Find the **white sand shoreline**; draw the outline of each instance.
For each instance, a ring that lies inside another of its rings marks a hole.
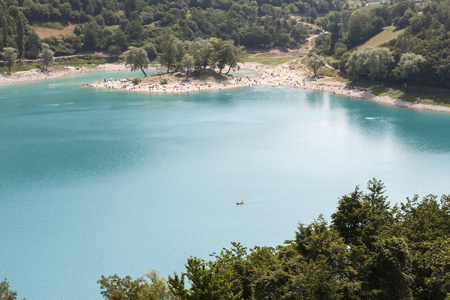
[[[177,78],[163,74],[170,81],[165,85],[161,85],[159,76],[149,76],[137,85],[132,84],[130,80],[123,79],[109,80],[85,84],[86,87],[153,93],[173,94],[178,93],[190,93],[252,87],[260,86],[298,88],[355,98],[364,99],[395,106],[429,111],[450,113],[450,107],[437,105],[414,103],[388,97],[375,96],[372,92],[357,88],[350,89],[343,83],[335,81],[331,78],[319,79],[315,81],[307,79],[307,71],[302,68],[294,68],[288,63],[270,68],[256,63],[244,63],[239,67],[255,72],[256,76],[232,77],[228,80],[219,82],[213,80],[184,82],[182,78]],[[92,68],[80,68],[68,67],[64,70],[56,70],[45,74],[37,70],[18,72],[6,77],[0,76],[0,85],[43,80],[49,80],[62,77],[67,75],[100,72],[126,71],[130,69],[121,64],[105,64]],[[142,76],[137,72],[137,76]]]

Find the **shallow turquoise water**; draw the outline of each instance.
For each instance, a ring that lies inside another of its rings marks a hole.
[[[384,181],[391,203],[403,201],[406,196],[450,193],[450,115],[397,108],[361,100],[291,89],[258,88],[185,95],[153,95],[81,88],[82,83],[112,77],[130,77],[137,74],[92,74],[55,80],[56,89],[49,90],[47,81],[0,87],[0,231],[2,243],[0,250],[0,278],[7,277],[12,289],[19,291],[19,298],[36,299],[102,299],[96,281],[103,275],[140,276],[154,268],[165,276],[182,271],[187,258],[192,255],[208,259],[208,254],[229,246],[232,240],[248,246],[259,245],[275,246],[293,237],[298,222],[309,223],[321,213],[328,218],[335,210],[338,198],[359,184],[363,187],[372,176]],[[247,203],[242,206],[234,205],[239,199]]]

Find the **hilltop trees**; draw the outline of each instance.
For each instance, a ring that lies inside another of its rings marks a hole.
[[[7,278],[5,278],[5,280],[1,282],[0,283],[0,299],[3,300],[15,300],[17,296],[17,292],[9,290],[9,283],[7,280]]]
[[[255,247],[249,250],[238,243],[232,243],[231,249],[224,249],[209,262],[192,256],[187,260],[186,271],[181,274],[170,277],[166,286],[161,285],[162,290],[170,290],[165,299],[434,299],[445,299],[450,292],[450,276],[448,270],[450,266],[450,195],[443,195],[439,203],[436,196],[430,195],[420,200],[416,196],[397,206],[391,207],[385,194],[385,187],[382,182],[374,178],[367,183],[367,193],[357,187],[350,193],[340,198],[336,212],[331,217],[331,225],[321,216],[308,225],[300,224],[295,234],[295,238],[276,248],[266,247]],[[117,291],[128,291],[128,287]],[[190,283],[186,287],[186,279]],[[134,282],[129,278],[127,282]]]

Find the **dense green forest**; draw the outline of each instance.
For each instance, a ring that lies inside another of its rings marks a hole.
[[[277,247],[256,247],[249,249],[238,243],[232,243],[232,247],[213,254],[209,261],[194,257],[187,258],[186,271],[169,277],[167,281],[153,270],[144,277],[134,279],[128,276],[122,278],[116,275],[103,277],[98,281],[101,293],[107,299],[307,299],[450,299],[450,195],[437,196],[429,195],[420,200],[417,195],[393,207],[387,200],[384,184],[374,178],[368,182],[366,193],[358,187],[339,199],[336,211],[331,216],[331,222],[320,216],[309,225],[299,224],[294,238]],[[1,299],[15,299],[15,293],[9,289],[8,281],[3,281],[0,287]]]
[[[256,247],[249,250],[238,243],[232,243],[231,249],[224,249],[209,261],[194,257],[188,258],[185,272],[169,277],[167,282],[157,276],[154,271],[148,274],[146,279],[121,278],[116,275],[102,278],[98,281],[105,299],[138,299],[139,295],[146,299],[450,299],[450,195],[444,195],[439,199],[431,194],[420,200],[417,195],[394,207],[386,199],[384,183],[375,179],[368,181],[367,193],[358,188],[339,199],[337,208],[329,223],[321,216],[309,225],[300,224],[293,239],[278,247]]]
[[[0,48],[11,47],[18,49],[18,58],[37,58],[40,42],[35,32],[31,29],[30,25],[52,22],[58,22],[63,25],[76,24],[73,35],[48,38],[44,40],[57,55],[71,55],[83,50],[107,50],[113,45],[124,51],[130,46],[141,46],[147,43],[155,43],[158,49],[162,38],[171,34],[182,40],[190,40],[214,37],[224,40],[233,40],[235,44],[247,47],[258,47],[289,46],[302,41],[299,37],[299,32],[304,32],[303,27],[289,17],[294,13],[304,13],[315,16],[319,12],[343,9],[346,1],[323,0],[293,1],[274,0],[262,1],[239,0],[241,1],[221,0],[214,1],[184,0],[173,1],[113,0],[79,0],[61,1],[57,0],[33,1],[0,0],[0,22],[2,35],[0,39]]]
[[[450,0],[426,2],[421,7],[413,1],[407,0],[391,5],[380,5],[369,11],[341,12],[333,12],[322,18],[318,18],[316,23],[333,33],[332,35],[320,36],[317,41],[315,50],[318,54],[333,56],[335,67],[346,73],[355,79],[366,79],[383,82],[404,82],[407,76],[402,76],[401,71],[397,66],[404,54],[409,53],[421,56],[424,60],[418,64],[420,68],[409,79],[413,84],[426,87],[435,87],[450,88]],[[398,37],[384,44],[363,59],[357,60],[357,55],[353,53],[356,47],[382,31],[384,27],[394,25],[397,30],[405,29]],[[371,76],[370,71],[370,64],[383,65],[382,70]],[[385,59],[374,57],[380,54],[380,48],[387,48]],[[352,58],[361,67],[352,69]]]

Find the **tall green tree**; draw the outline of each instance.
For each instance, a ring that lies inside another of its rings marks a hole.
[[[54,53],[50,48],[48,44],[44,43],[42,43],[42,50],[39,56],[45,69],[48,70],[48,66],[52,64],[54,55]]]
[[[210,60],[212,56],[214,49],[213,45],[211,44],[209,40],[199,39],[194,40],[190,45],[189,48],[189,52],[193,57],[195,61],[197,66],[202,67],[204,70],[210,64]]]
[[[406,88],[406,92],[408,92],[409,83],[413,76],[417,74],[418,73],[425,62],[425,58],[421,55],[419,55],[412,53],[404,53],[401,57],[397,67],[397,70],[400,77],[405,80]]]
[[[171,68],[175,65],[177,56],[178,55],[177,40],[174,36],[169,36],[168,38],[164,40],[161,44],[161,49],[163,53],[160,59],[161,64],[167,66],[167,73],[169,73]]]
[[[11,291],[9,287],[9,283],[7,280],[7,278],[5,278],[4,281],[0,282],[0,300],[15,300],[17,296],[17,292],[13,291]]]
[[[101,278],[97,283],[100,284],[101,294],[108,300],[123,300],[127,299],[132,300],[137,300],[142,299],[142,295],[146,289],[147,285],[143,278],[139,278],[134,281],[129,275],[121,279],[117,274],[112,276],[107,277],[103,276]],[[152,300],[157,300],[156,296],[152,296],[145,299]]]
[[[174,277],[169,277],[169,285],[174,295],[180,299],[191,300],[203,299],[208,300],[218,299],[223,300],[236,300],[240,298],[242,292],[234,293],[232,290],[233,283],[229,280],[231,276],[230,269],[223,273],[220,269],[219,265],[213,262],[206,263],[205,261],[194,257],[190,257],[186,265],[186,272],[181,275],[181,277],[174,273]],[[190,288],[185,288],[185,277],[190,281]]]
[[[144,69],[147,68],[150,62],[148,58],[147,53],[143,48],[131,47],[130,47],[126,54],[126,66],[131,66],[131,71],[141,70],[144,74],[144,77],[148,77]]]
[[[185,54],[182,61],[186,74],[186,81],[189,77],[190,72],[191,73],[194,68],[195,64],[195,62],[192,56],[188,54]]]
[[[101,29],[99,25],[94,21],[91,21],[90,23],[85,26],[84,33],[84,40],[83,49],[88,50],[97,50],[100,44],[100,33]]]
[[[36,32],[32,29],[31,28],[30,33],[30,34],[27,39],[25,45],[25,57],[29,58],[34,59],[38,58],[41,46],[41,41],[39,37]]]
[[[317,74],[317,70],[321,67],[326,65],[326,60],[324,57],[317,54],[311,51],[306,61],[306,65],[311,68],[312,68],[314,72],[314,76],[318,75]]]
[[[221,74],[226,65],[229,64],[229,65],[234,64],[235,59],[234,57],[236,53],[235,48],[235,47],[232,41],[222,41],[220,44],[219,48],[216,55],[217,59],[217,66],[219,69],[219,74]]]
[[[148,58],[150,62],[154,61],[157,57],[157,51],[155,47],[152,43],[148,43],[143,46],[144,49],[147,53]]]
[[[16,17],[16,33],[17,33],[16,37],[16,41],[18,52],[18,59],[21,60],[23,59],[25,48],[24,50],[25,40],[25,28],[27,20],[26,19],[22,12],[19,12]]]
[[[11,70],[11,68],[15,66],[17,58],[17,53],[15,48],[7,47],[6,46],[3,50],[2,55],[3,59],[8,67],[8,74],[10,74]]]

